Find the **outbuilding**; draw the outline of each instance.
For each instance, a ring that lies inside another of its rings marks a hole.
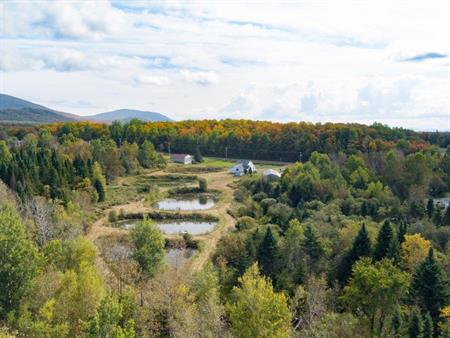
[[[171,161],[177,163],[188,164],[192,164],[192,156],[188,154],[171,154]]]
[[[236,176],[241,176],[247,174],[251,174],[257,172],[256,167],[251,160],[238,160],[235,165],[231,168],[228,171]]]
[[[268,178],[270,180],[277,180],[281,178],[281,173],[273,169],[268,169],[263,172],[263,176]]]

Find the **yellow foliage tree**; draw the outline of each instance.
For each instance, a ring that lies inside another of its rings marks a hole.
[[[430,246],[430,241],[426,240],[419,234],[412,235],[405,235],[405,239],[401,246],[401,258],[402,264],[405,268],[409,270],[413,270],[427,257]]]
[[[257,264],[253,264],[239,280],[241,286],[233,288],[233,302],[227,304],[226,308],[231,325],[231,330],[234,336],[245,338],[259,337],[264,338],[286,338],[290,337],[291,315],[287,303],[287,296],[283,293],[278,293],[274,292],[271,281],[265,277],[260,275]]]

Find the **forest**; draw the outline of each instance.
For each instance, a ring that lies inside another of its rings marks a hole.
[[[234,120],[197,120],[174,122],[144,122],[137,120],[132,120],[127,123],[114,122],[110,125],[86,122],[52,124],[47,127],[52,134],[60,138],[68,133],[87,142],[91,140],[104,137],[113,139],[119,145],[124,142],[140,144],[146,140],[152,142],[156,150],[193,153],[198,146],[202,154],[209,156],[273,160],[291,162],[308,159],[313,151],[330,154],[342,152],[349,154],[360,152],[364,153],[384,151],[397,148],[407,154],[427,148],[432,144],[445,149],[450,143],[450,133],[428,132],[421,133],[401,128],[391,128],[378,123],[369,126],[358,124],[337,124],[333,123],[317,124],[303,122],[297,123],[278,123],[266,121]],[[20,139],[28,132],[37,134],[39,127],[33,126],[12,125],[0,127],[0,137],[14,136]]]
[[[406,337],[411,338],[450,337],[450,135],[443,133],[421,133],[382,125],[283,123],[240,120],[164,122],[132,122],[105,124],[84,122],[60,123],[37,126],[3,125],[0,131],[0,337],[325,337]],[[117,208],[136,206],[142,196],[155,202],[164,192],[163,180],[186,180],[190,185],[169,189],[167,193],[197,191],[223,194],[218,204],[224,211],[221,228],[200,239],[188,233],[178,236],[166,236],[149,216],[144,215],[112,251],[105,252],[93,233],[107,230],[95,225],[101,220],[109,224],[126,217],[126,211]],[[258,172],[238,178],[230,176],[217,160],[209,157],[280,161],[281,178],[273,179]],[[179,240],[207,253],[204,261],[195,258],[189,271],[168,266],[164,261],[167,246]],[[169,162],[168,152],[192,153],[197,163],[186,169]],[[143,179],[155,181],[124,202],[113,204],[118,197],[125,198]]]

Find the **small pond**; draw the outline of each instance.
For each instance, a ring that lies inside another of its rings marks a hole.
[[[210,209],[215,205],[216,201],[214,198],[210,197],[200,196],[201,197],[187,198],[183,199],[173,198],[165,199],[156,203],[155,207],[162,210],[178,210],[182,211],[203,210]]]
[[[196,254],[197,250],[193,249],[182,249],[172,248],[168,250],[167,251],[165,258],[166,262],[171,266],[176,269],[180,268],[186,263]]]
[[[197,235],[207,233],[213,230],[217,223],[218,222],[200,221],[178,220],[170,220],[166,221],[155,221],[155,223],[160,229],[163,233],[170,234],[178,234],[186,232],[193,235]],[[131,229],[136,224],[137,220],[127,220],[116,224],[125,229]]]

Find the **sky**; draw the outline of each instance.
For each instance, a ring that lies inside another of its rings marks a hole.
[[[124,108],[157,111],[176,120],[238,118],[287,122],[293,121],[381,123],[420,130],[450,130],[450,4],[447,0],[373,1],[322,0],[286,2],[220,0],[216,1],[118,1],[114,0],[58,1],[0,1],[0,92],[15,96],[62,111],[84,115]]]

